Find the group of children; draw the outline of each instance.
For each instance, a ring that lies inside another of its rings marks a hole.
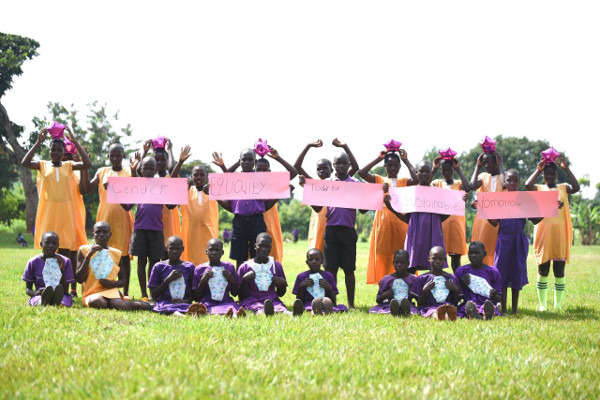
[[[38,171],[39,202],[35,241],[44,251],[39,261],[30,260],[24,276],[32,304],[57,304],[59,294],[66,298],[69,283],[75,296],[75,280],[83,285],[82,304],[93,308],[148,309],[150,289],[155,311],[166,313],[220,313],[243,316],[247,310],[257,312],[288,312],[280,300],[287,286],[282,266],[283,242],[276,200],[209,200],[205,165],[194,166],[189,182],[188,205],[138,204],[134,219],[131,204],[108,204],[106,196],[108,177],[175,177],[190,154],[189,145],[183,148],[175,165],[171,141],[161,137],[145,142],[143,150],[130,159],[129,167],[123,166],[124,148],[118,143],[109,147],[110,167],[101,168],[90,181],[87,173],[91,160],[68,128],[57,124],[39,132],[38,139],[21,164]],[[464,217],[424,213],[399,214],[390,204],[389,188],[413,185],[434,186],[451,190],[504,191],[518,190],[520,178],[517,170],[505,171],[493,141],[486,137],[471,182],[467,181],[451,148],[440,152],[440,156],[432,162],[422,161],[414,169],[400,143],[392,139],[372,162],[360,169],[347,144],[336,139],[331,143],[342,150],[332,161],[320,159],[316,166],[318,178],[358,183],[352,176],[357,172],[366,182],[383,184],[385,208],[375,213],[367,269],[367,283],[380,284],[376,307],[370,311],[397,314],[417,313],[442,319],[465,315],[475,318],[481,313],[489,317],[497,312],[497,302],[506,310],[507,287],[512,289],[512,313],[517,311],[519,290],[527,283],[526,264],[528,242],[523,232],[525,219],[474,220],[473,241],[468,251],[470,264],[461,267],[460,257],[467,252]],[[309,232],[308,270],[299,276],[292,292],[298,296],[292,313],[346,311],[346,307],[336,303],[338,269],[343,269],[349,308],[354,310],[356,257],[356,209],[313,206]],[[555,276],[555,308],[561,309],[565,285],[564,268],[568,260],[572,234],[567,196],[580,189],[565,160],[545,156],[527,182],[527,190],[558,190],[560,197],[559,217],[537,220],[534,246],[539,275],[537,285],[540,309],[545,311],[550,262]],[[276,150],[260,139],[253,148],[241,150],[239,161],[227,169],[221,155],[213,152],[214,163],[225,172],[271,172],[267,154],[290,171],[290,180],[300,173],[300,186],[310,177],[301,166],[309,149],[323,146],[321,139],[306,146],[292,167]],[[82,209],[75,207],[83,195],[98,188],[100,198],[93,246],[81,239]],[[218,205],[234,214],[230,256],[236,265],[220,261],[224,246],[218,239]],[[129,301],[130,256],[137,256],[141,301]],[[49,132],[53,137],[50,150],[51,161],[32,161],[35,153]],[[47,269],[62,278],[52,280],[47,290],[30,273]],[[570,184],[556,185],[557,165],[566,170]],[[383,160],[387,176],[371,175],[370,170]],[[402,163],[408,168],[411,178],[398,178]],[[454,275],[444,272],[449,255]],[[431,181],[439,168],[444,179]],[[546,185],[534,184],[541,173]],[[75,149],[67,156],[65,142]],[[54,241],[59,254],[51,256]],[[456,310],[460,298],[468,299]],[[420,276],[412,275],[418,271],[430,271]],[[146,156],[152,147],[155,157]],[[64,129],[70,137],[62,139]],[[240,303],[232,300],[238,294]]]

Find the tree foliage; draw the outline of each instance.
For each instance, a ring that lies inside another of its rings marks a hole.
[[[13,78],[22,75],[22,66],[25,61],[29,60],[38,55],[37,50],[40,44],[35,40],[24,37],[4,33],[0,32],[0,98],[4,95],[6,91],[12,88]]]

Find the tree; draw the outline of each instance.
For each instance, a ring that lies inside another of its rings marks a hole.
[[[30,232],[33,226],[37,209],[37,189],[32,177],[31,171],[21,166],[20,162],[26,152],[19,142],[21,137],[22,129],[12,122],[5,107],[2,103],[2,99],[7,90],[11,90],[14,77],[22,75],[22,66],[24,62],[38,55],[37,50],[40,44],[35,40],[15,35],[0,33],[0,139],[0,150],[3,160],[18,166],[18,172],[23,185],[26,203],[26,219],[27,231]]]

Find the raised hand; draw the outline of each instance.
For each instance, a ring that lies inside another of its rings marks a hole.
[[[539,172],[543,172],[546,165],[545,161],[542,159],[537,165],[536,167]]]
[[[212,163],[218,166],[223,168],[225,166],[224,161],[222,157],[222,153],[213,152],[212,155],[213,159]]]
[[[456,170],[460,168],[460,161],[456,158],[454,158],[453,161],[453,168]]]
[[[477,167],[482,168],[483,166],[483,157],[485,153],[482,153],[478,156],[477,161]]]
[[[406,150],[402,149],[398,150],[399,156],[402,161],[406,161],[408,158],[408,156]]]
[[[268,146],[270,151],[268,154],[271,158],[276,159],[278,159],[280,157],[277,150],[271,146],[270,145]]]
[[[323,143],[321,139],[318,139],[317,141],[310,143],[309,144],[310,147],[322,147],[323,145]]]
[[[433,168],[435,169],[439,169],[441,164],[442,157],[440,155],[433,160]]]
[[[556,164],[563,169],[567,169],[568,167],[566,160],[562,157],[557,160],[556,159]]]
[[[172,143],[170,139],[169,138],[165,138],[165,150],[167,151],[171,151],[172,149]]]
[[[299,184],[302,188],[304,186],[306,182],[306,178],[302,175],[299,175]]]
[[[137,168],[141,161],[141,155],[140,153],[136,151],[133,156],[129,158],[130,165],[130,169],[133,171],[137,170]]]
[[[191,153],[190,154],[191,148],[188,144],[181,149],[181,150],[179,158],[180,161],[185,161],[190,157]]]
[[[152,147],[152,140],[146,140],[143,145],[143,149],[144,153],[147,153]]]
[[[332,141],[332,145],[336,147],[342,147],[346,146],[346,144],[345,142],[341,142],[338,138],[336,138]]]

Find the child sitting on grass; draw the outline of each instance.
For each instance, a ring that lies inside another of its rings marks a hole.
[[[84,306],[91,308],[109,308],[121,310],[151,310],[151,305],[145,302],[124,300],[118,288],[122,288],[125,284],[125,275],[123,270],[118,267],[121,257],[121,250],[107,246],[111,236],[110,225],[104,221],[99,221],[93,227],[94,244],[80,246],[78,253],[78,265],[76,273],[76,279],[82,286],[82,302]]]
[[[231,296],[237,296],[238,292],[238,285],[235,268],[232,263],[221,261],[221,257],[224,255],[223,242],[217,238],[213,238],[208,241],[206,251],[209,261],[196,267],[193,276],[193,281],[194,299],[203,305],[209,314],[224,314],[231,318],[235,314],[239,317],[246,316],[245,310],[236,303]]]
[[[435,246],[430,250],[429,257],[429,262],[431,266],[431,272],[421,275],[418,278],[422,290],[418,309],[422,316],[427,317],[431,317],[438,320],[448,320],[455,321],[457,317],[457,306],[460,295],[460,284],[456,276],[446,272],[442,269],[446,266],[446,252],[444,248],[440,246]]]
[[[42,254],[31,258],[28,262],[22,277],[22,280],[26,282],[26,292],[30,297],[28,304],[31,306],[46,305],[54,305],[58,306],[63,305],[69,307],[73,306],[73,300],[70,294],[65,294],[65,289],[69,283],[75,282],[73,275],[72,266],[70,259],[57,253],[59,246],[59,237],[54,231],[48,231],[42,234],[40,246],[42,249]],[[35,290],[32,289],[35,283]]]
[[[415,275],[408,273],[409,261],[409,255],[407,251],[403,249],[399,249],[394,254],[393,261],[394,273],[384,276],[379,283],[379,289],[376,299],[378,305],[370,309],[368,313],[377,314],[390,314],[394,316],[407,316],[417,313],[417,309],[410,301],[411,298],[419,298],[421,289],[418,279]]]
[[[313,248],[308,251],[306,255],[306,260],[309,270],[301,273],[297,276],[292,293],[296,295],[296,299],[294,303],[293,310],[294,315],[300,315],[304,310],[311,311],[313,315],[329,314],[332,312],[348,312],[346,305],[336,305],[336,296],[339,292],[333,274],[321,269],[323,261],[323,255],[319,249]]]
[[[466,303],[460,306],[458,310],[460,316],[465,316],[470,319],[481,319],[483,314],[484,320],[491,320],[494,316],[499,314],[495,304],[501,301],[502,283],[502,278],[499,271],[494,267],[488,265],[483,262],[486,252],[483,242],[475,241],[470,244],[468,256],[471,263],[460,267],[456,272],[456,276],[460,282]]]
[[[237,271],[238,276],[239,288],[240,306],[255,313],[270,316],[276,312],[290,314],[286,307],[280,299],[286,293],[287,287],[287,283],[282,265],[276,261],[269,255],[272,245],[272,239],[268,233],[264,232],[257,235],[255,246],[256,256],[242,264]]]
[[[167,240],[167,245],[166,249],[168,256],[167,260],[156,263],[152,269],[148,283],[148,287],[152,296],[155,301],[153,311],[163,314],[171,314],[182,315],[188,311],[192,301],[192,284],[195,266],[191,263],[186,261],[182,261],[180,257],[184,250],[183,240],[179,237],[174,235]]]

